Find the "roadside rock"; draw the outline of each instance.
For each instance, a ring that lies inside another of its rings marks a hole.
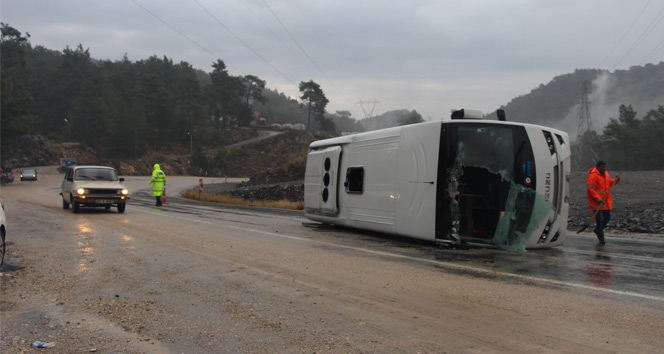
[[[3,164],[14,168],[33,166],[44,166],[58,164],[61,158],[75,158],[78,164],[98,164],[99,160],[93,148],[85,147],[78,143],[67,143],[53,144],[44,137],[40,136],[25,135],[18,138],[15,151],[13,153],[12,157],[3,162]]]
[[[229,192],[230,196],[238,197],[249,200],[287,200],[295,202],[304,200],[304,184],[301,182],[287,182],[285,183],[272,184],[255,186],[248,186],[240,184],[234,189]]]
[[[3,165],[9,166],[15,168],[29,166],[37,166],[50,165],[59,158],[58,152],[47,139],[42,136],[30,136],[26,135],[18,138],[16,145],[15,152],[12,158],[10,158],[3,162]]]

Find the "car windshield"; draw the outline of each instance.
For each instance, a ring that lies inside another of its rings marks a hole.
[[[107,181],[117,181],[118,178],[114,170],[110,169],[92,168],[82,168],[76,170],[74,180],[84,180]]]
[[[34,174],[37,172],[34,170],[25,170],[21,173],[28,175],[26,174]]]

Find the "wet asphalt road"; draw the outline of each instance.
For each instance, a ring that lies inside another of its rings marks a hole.
[[[647,303],[656,307],[664,308],[664,235],[619,235],[607,233],[607,245],[599,245],[593,233],[568,231],[564,246],[550,249],[529,250],[523,253],[484,248],[458,250],[432,244],[357,230],[332,227],[318,227],[302,216],[304,212],[216,205],[212,203],[201,203],[180,198],[169,198],[171,205],[163,209],[176,214],[223,222],[236,221],[238,216],[276,215],[301,221],[303,227],[313,230],[314,238],[302,237],[330,247],[362,251],[369,254],[393,257],[395,261],[410,262],[426,267],[435,267],[471,276],[502,278],[506,281],[530,283],[537,286],[552,287],[571,292],[586,292],[598,297],[613,296],[623,297],[627,301]],[[132,206],[152,208],[152,200],[144,191],[133,197]],[[246,222],[247,227],[252,227],[252,222]]]
[[[82,209],[78,215],[62,209],[58,189],[62,175],[46,174],[36,183],[19,183],[1,188],[9,219],[8,258],[0,283],[0,325],[0,352],[20,352],[29,340],[55,337],[60,352],[80,352],[80,348],[99,348],[99,352],[281,352],[300,353],[323,352],[462,352],[466,353],[535,352],[603,353],[608,352],[657,352],[664,344],[664,271],[664,242],[661,235],[608,235],[606,245],[599,248],[591,234],[570,232],[563,247],[518,253],[492,249],[455,250],[415,241],[346,229],[313,227],[301,212],[218,205],[175,197],[183,190],[198,185],[196,177],[168,177],[168,202],[163,208],[154,207],[145,176],[125,178],[133,196],[124,215],[114,209]],[[95,320],[96,326],[79,325]],[[221,182],[204,178],[205,184]]]

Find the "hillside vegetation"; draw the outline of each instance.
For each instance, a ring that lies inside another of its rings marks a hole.
[[[89,50],[79,44],[76,48],[67,47],[61,51],[31,45],[28,36],[6,24],[2,24],[2,61],[2,126],[1,155],[3,163],[13,160],[23,161],[17,141],[23,136],[41,136],[51,143],[75,142],[92,149],[100,159],[130,160],[156,153],[166,153],[184,146],[202,152],[232,144],[250,126],[266,126],[273,123],[304,124],[309,131],[321,130],[334,133],[339,125],[345,131],[362,130],[361,125],[346,112],[330,114],[323,110],[328,101],[319,85],[312,81],[300,84],[301,97],[293,98],[268,89],[265,81],[253,75],[235,76],[229,74],[225,64],[220,58],[211,64],[212,71],[208,73],[195,69],[187,62],[174,63],[171,58],[154,56],[134,62],[125,57],[120,61],[98,60],[90,57]],[[192,161],[200,171],[224,167],[206,165],[209,161],[199,154]],[[220,154],[217,162],[230,163]]]

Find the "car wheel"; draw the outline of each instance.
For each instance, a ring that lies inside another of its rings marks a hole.
[[[78,213],[80,209],[80,203],[75,201],[72,202],[72,207],[73,213]]]
[[[126,203],[119,203],[117,206],[118,212],[120,213],[124,213],[126,208]]]
[[[62,205],[63,209],[69,209],[70,204],[64,199],[64,196],[62,199]]]
[[[0,234],[0,268],[1,270],[4,263],[5,249],[5,238],[4,231],[1,236]]]

